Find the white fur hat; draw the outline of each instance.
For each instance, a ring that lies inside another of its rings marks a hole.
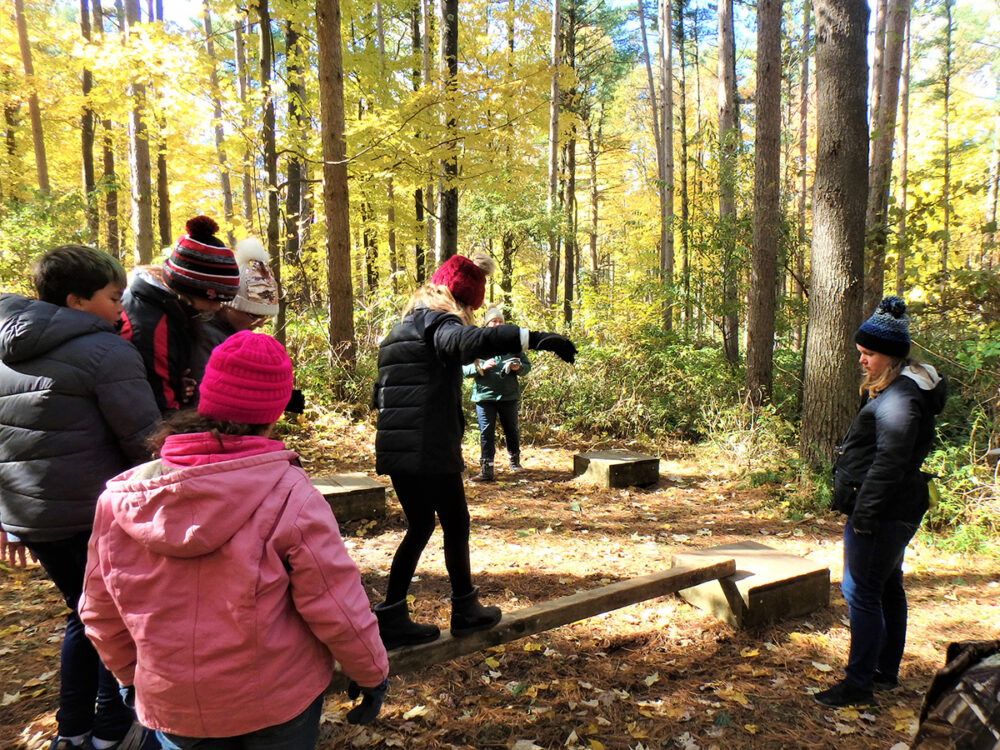
[[[234,252],[240,275],[239,290],[235,298],[226,304],[234,309],[254,315],[263,315],[272,316],[277,314],[279,307],[278,302],[277,285],[268,264],[268,258],[266,250],[258,239],[250,237],[237,242]]]
[[[485,313],[484,324],[488,324],[492,319],[499,319],[502,324],[504,321],[504,316],[502,310],[496,306],[490,306]]]

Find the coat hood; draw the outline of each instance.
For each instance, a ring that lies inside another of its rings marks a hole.
[[[933,366],[926,364],[908,365],[900,374],[916,383],[930,404],[932,414],[939,414],[943,409],[947,396],[947,383],[937,372]]]
[[[297,457],[293,451],[282,449],[246,457],[183,468],[170,469],[159,460],[141,465],[109,481],[104,499],[109,501],[116,521],[126,534],[155,553],[169,557],[192,558],[213,552],[233,537],[271,493]]]
[[[5,363],[10,364],[33,359],[43,355],[70,340],[89,333],[102,332],[116,333],[112,325],[93,314],[13,294],[0,295],[0,358]]]

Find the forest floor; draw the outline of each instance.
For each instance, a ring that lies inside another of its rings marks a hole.
[[[511,611],[603,584],[668,569],[672,553],[753,539],[830,566],[831,607],[755,630],[738,630],[672,596],[634,605],[489,650],[392,678],[388,698],[377,721],[366,728],[346,724],[347,695],[330,694],[325,705],[320,748],[367,747],[432,748],[683,748],[888,748],[906,745],[915,730],[923,693],[952,640],[995,638],[1000,601],[995,559],[947,555],[915,539],[904,562],[910,603],[909,635],[899,691],[877,694],[877,707],[826,711],[811,696],[841,678],[848,645],[847,610],[840,593],[842,520],[834,514],[789,521],[772,485],[753,488],[724,456],[689,444],[617,446],[660,454],[660,483],[650,488],[597,489],[572,478],[572,454],[599,446],[582,443],[525,446],[522,473],[510,475],[500,449],[496,484],[466,484],[472,519],[472,565],[484,602]],[[64,605],[37,565],[18,571],[0,564],[0,749],[39,750],[53,731]],[[297,430],[286,442],[300,452],[310,474],[373,470],[371,426],[331,417],[321,430]],[[392,555],[405,526],[391,491],[385,519],[344,523],[341,530],[374,604],[381,599]],[[438,530],[425,552],[412,589],[415,618],[447,628],[449,591]],[[465,446],[468,466],[475,466],[479,447]]]

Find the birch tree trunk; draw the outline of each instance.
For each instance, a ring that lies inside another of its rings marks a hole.
[[[276,283],[279,301],[283,300],[282,285],[282,263],[280,241],[278,181],[275,123],[276,116],[272,80],[272,70],[274,54],[269,7],[269,0],[257,0],[257,11],[259,23],[259,60],[260,82],[263,94],[263,119],[261,133],[264,150],[264,168],[266,176],[267,214],[266,242],[272,273]],[[274,337],[284,346],[286,339],[285,321],[279,317],[275,324]]]
[[[576,155],[577,133],[576,124],[578,115],[576,103],[578,94],[577,88],[575,84],[566,91],[566,104],[565,109],[570,119],[570,125],[565,146],[566,150],[566,174],[564,186],[563,208],[565,213],[564,228],[564,260],[563,308],[564,320],[567,325],[572,324],[574,290],[576,278],[576,256],[577,252],[576,229]],[[573,71],[575,80],[576,58],[577,5],[571,0],[567,15],[565,60]]]
[[[909,250],[907,215],[908,187],[909,108],[910,70],[910,20],[908,17],[905,35],[905,56],[901,75],[902,81],[900,124],[901,153],[899,160],[899,218],[897,226],[896,238],[897,252],[895,273],[896,277],[895,282],[896,294],[901,297],[904,293],[906,260]]]
[[[688,182],[689,160],[688,153],[687,108],[687,80],[685,17],[687,0],[677,0],[677,28],[676,37],[678,48],[680,75],[679,100],[679,108],[681,163],[681,224],[680,228],[683,295],[684,301],[684,325],[685,335],[690,334],[690,322],[692,315],[692,305],[690,275],[690,228],[689,224],[690,212]]]
[[[244,35],[244,28],[249,24],[245,9],[238,16],[234,29],[234,53],[238,96],[242,106],[242,130],[245,139],[249,137],[251,126],[247,112],[249,92],[249,78]],[[242,185],[241,196],[243,218],[247,229],[252,231],[254,226],[254,170],[251,145],[247,142],[243,149],[243,160],[241,180]]]
[[[672,330],[672,311],[674,264],[674,239],[673,235],[674,201],[673,114],[672,35],[671,0],[659,0],[659,85],[661,93],[660,131],[661,179],[659,187],[660,219],[660,279],[664,295],[662,318],[664,330]]]
[[[747,357],[746,384],[750,406],[757,408],[771,399],[773,379],[773,359],[776,295],[777,254],[780,241],[779,183],[780,175],[781,91],[781,28],[782,0],[757,0],[756,132],[755,137],[754,205],[750,295],[747,322]]]
[[[353,318],[353,297],[351,271],[349,204],[345,133],[345,116],[343,94],[343,75],[340,8],[338,0],[316,0],[319,88],[321,111],[321,131],[323,162],[323,192],[326,223],[327,265],[330,358],[332,362],[353,371],[356,363],[355,333]]]
[[[800,41],[800,46],[802,57],[800,64],[799,111],[799,185],[797,209],[798,239],[796,251],[796,265],[795,296],[801,306],[804,299],[806,231],[806,210],[808,191],[808,120],[809,104],[808,100],[809,74],[811,10],[812,0],[803,0],[803,23]],[[801,350],[803,343],[803,325],[801,317],[797,316],[794,334],[794,345],[796,350]]]
[[[809,314],[800,441],[801,456],[815,466],[832,461],[834,445],[841,439],[858,405],[858,372],[853,335],[861,320],[865,204],[867,191],[866,54],[865,44],[869,12],[866,4],[853,0],[817,0],[816,15],[817,145]]]

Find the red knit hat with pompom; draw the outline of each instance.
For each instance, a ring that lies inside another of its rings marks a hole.
[[[182,235],[163,265],[164,280],[171,289],[182,294],[222,302],[232,300],[238,292],[240,279],[239,270],[233,252],[214,236],[219,229],[218,224],[208,216],[199,215],[186,222],[187,235]]]
[[[447,287],[456,300],[474,310],[482,306],[485,294],[487,271],[472,260],[462,255],[453,255],[435,271],[431,279],[431,283]]]
[[[229,337],[212,350],[199,391],[198,413],[206,418],[250,424],[268,424],[278,421],[290,400],[293,384],[293,369],[286,350],[279,342],[270,336],[244,330]]]

